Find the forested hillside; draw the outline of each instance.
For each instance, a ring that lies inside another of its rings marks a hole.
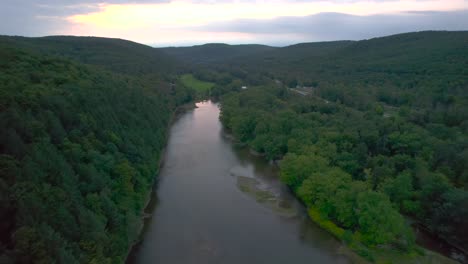
[[[264,55],[258,56],[250,56],[250,60],[239,61],[230,64],[239,71],[268,76],[272,79],[278,79],[290,87],[301,85],[317,88],[313,91],[330,100],[341,102],[350,106],[364,108],[370,103],[378,101],[397,106],[405,104],[423,108],[439,105],[439,110],[448,106],[447,103],[458,97],[451,105],[460,103],[465,95],[468,70],[468,32],[417,32],[354,42],[333,42],[304,45],[286,47],[270,52],[269,59],[265,60]],[[461,120],[458,116],[454,122],[460,124]]]
[[[13,45],[23,48],[35,53],[39,53],[43,55],[50,55],[69,58],[82,63],[100,66],[106,69],[121,73],[137,75],[161,75],[173,73],[178,64],[170,57],[160,50],[142,44],[120,39],[89,37],[57,36],[36,38],[14,37],[4,36],[0,38],[3,42],[9,42]]]
[[[277,49],[269,46],[252,44],[248,45],[230,45],[218,43],[213,43],[211,44],[207,44],[189,47],[176,47],[161,48],[160,50],[169,55],[180,60],[182,62],[192,65],[221,64],[225,64],[229,61],[234,59],[243,58],[253,55],[257,56],[264,53],[273,50]]]
[[[0,252],[1,263],[123,263],[130,247],[138,235],[142,211],[157,173],[160,156],[166,140],[166,132],[175,107],[191,100],[193,94],[181,85],[170,85],[157,78],[161,73],[156,71],[163,66],[157,65],[150,69],[137,70],[143,57],[135,58],[128,54],[113,58],[112,46],[106,49],[105,40],[79,39],[72,38],[56,39],[57,46],[37,43],[38,39],[25,39],[1,38],[0,43],[0,150],[0,200]],[[148,72],[148,77],[119,74],[105,70],[101,67],[85,65],[72,61],[67,58],[78,58],[84,62],[101,65],[118,72],[137,73]],[[106,52],[100,58],[97,50],[80,50],[81,40]],[[140,66],[150,65],[157,62],[150,58]],[[71,45],[59,45],[66,42]]]
[[[166,140],[166,133],[172,114],[177,107],[194,99],[195,92],[187,87],[198,89],[198,96],[210,95],[221,99],[221,122],[240,142],[280,164],[281,179],[306,204],[311,219],[346,243],[357,253],[371,261],[413,262],[425,253],[418,247],[410,223],[424,228],[463,251],[468,249],[468,32],[418,32],[360,41],[343,41],[300,44],[282,48],[254,45],[209,44],[195,47],[157,49],[124,40],[87,37],[59,37],[29,38],[0,36],[0,176],[0,263],[122,263],[138,233],[142,210],[157,173],[160,155]]]
[[[221,121],[239,140],[272,160],[280,159],[281,177],[308,207],[312,219],[347,243],[360,254],[371,260],[390,260],[395,252],[403,256],[415,250],[413,235],[403,216],[425,226],[434,234],[448,241],[463,251],[468,249],[468,102],[468,32],[420,32],[363,41],[348,43],[330,53],[330,49],[322,56],[305,51],[301,62],[277,55],[277,63],[251,60],[253,61],[218,69],[218,76],[231,72],[232,82],[224,86],[215,86],[223,95]],[[257,75],[262,82],[242,91],[235,85],[228,89],[233,82],[240,82],[250,86],[249,81],[235,74],[240,71]]]

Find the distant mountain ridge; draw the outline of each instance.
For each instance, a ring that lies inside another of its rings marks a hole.
[[[406,33],[358,41],[349,40],[300,43],[284,47],[276,47],[258,44],[250,44],[232,45],[221,43],[210,43],[188,47],[171,47],[157,48],[126,40],[114,38],[66,36],[52,36],[33,38],[10,36],[0,36],[1,41],[13,41],[15,45],[48,55],[64,56],[87,64],[98,65],[117,72],[144,74],[151,72],[169,72],[182,65],[205,65],[226,63],[237,65],[260,65],[264,63],[283,66],[293,62],[309,64],[313,61],[322,63],[325,58],[330,58],[334,60],[363,59],[369,58],[374,60],[376,55],[380,58],[397,57],[401,59],[414,59],[414,55],[425,51],[432,52],[434,48],[443,49],[451,48],[448,43],[464,49],[468,44],[468,31],[423,31],[419,32]],[[322,57],[321,61],[316,59]],[[287,65],[295,67],[298,65]]]
[[[192,64],[217,63],[236,58],[251,55],[255,55],[278,49],[274,47],[263,45],[255,44],[230,45],[222,43],[211,43],[207,44],[188,47],[175,47],[159,48],[165,53],[181,61]]]
[[[179,79],[182,73],[216,84],[210,91],[211,97],[243,90],[240,100],[251,102],[252,106],[262,105],[269,106],[249,116],[240,114],[237,123],[245,122],[247,129],[239,125],[241,133],[245,131],[272,133],[273,137],[260,138],[273,153],[289,147],[289,136],[297,132],[297,142],[329,137],[331,146],[342,145],[343,155],[333,161],[353,171],[358,161],[363,169],[376,167],[376,179],[380,181],[400,168],[419,166],[421,156],[438,168],[437,173],[447,174],[454,186],[465,191],[468,187],[466,137],[468,129],[468,31],[460,32],[428,31],[409,33],[358,41],[342,41],[302,43],[281,48],[255,44],[233,45],[214,43],[190,47],[172,48],[157,48],[121,39],[93,37],[55,36],[36,38],[0,36],[0,121],[0,170],[4,174],[0,179],[0,259],[23,262],[62,263],[118,263],[124,261],[128,248],[137,237],[140,216],[157,171],[158,161],[166,140],[166,131],[176,107],[193,101],[194,92]],[[466,218],[452,217],[457,210],[466,208],[449,201],[466,201],[458,191],[438,205],[442,210],[431,210],[432,203],[427,202],[427,221],[431,228],[467,248]],[[266,122],[256,130],[256,120],[273,121],[272,106],[285,106],[274,102],[289,97],[301,102],[283,113],[281,123]],[[366,122],[366,113],[378,117],[375,129],[367,133],[369,123],[343,125],[332,117],[339,112],[345,122],[351,115]],[[306,128],[290,126],[290,115],[297,112],[304,115]],[[381,153],[368,162],[353,158],[355,151],[362,156]],[[449,182],[435,175],[434,190]],[[297,96],[289,91],[297,91],[305,86],[310,93]],[[395,157],[387,162],[380,154],[388,154]],[[314,130],[315,123],[323,123],[322,130]],[[324,132],[316,137],[305,130]],[[327,128],[328,121],[333,124],[333,131]],[[233,112],[242,108],[236,102]],[[426,175],[425,171],[417,169],[417,174]],[[446,226],[438,224],[440,219],[445,221]],[[276,133],[284,127],[285,134]],[[433,134],[431,141],[423,140]]]
[[[251,73],[256,72],[273,76],[284,80],[293,78],[300,82],[332,81],[337,79],[342,79],[349,83],[353,81],[365,81],[377,85],[384,79],[394,79],[398,82],[399,75],[409,75],[418,76],[414,81],[425,79],[433,79],[438,75],[453,76],[454,81],[459,78],[454,76],[466,76],[468,67],[468,31],[453,32],[439,31],[424,31],[394,35],[366,40],[310,43],[300,44],[281,48],[255,56],[250,56],[241,60],[232,60],[231,64]]]
[[[356,58],[361,56],[378,55],[380,59],[392,56],[396,56],[403,60],[405,55],[410,59],[423,52],[433,52],[435,48],[446,50],[453,47],[447,44],[462,48],[468,46],[468,31],[421,31],[394,35],[357,41],[344,40],[340,41],[332,41],[300,43],[284,47],[274,47],[256,44],[235,45],[231,45],[219,43],[213,43],[188,47],[176,47],[158,48],[163,52],[181,61],[191,64],[210,64],[224,62],[239,64],[269,62],[273,60],[281,60],[279,63],[295,61],[305,61],[308,59],[320,57],[331,57],[336,60],[340,57],[349,58]]]

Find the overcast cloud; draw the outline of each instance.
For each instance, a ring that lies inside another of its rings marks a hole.
[[[441,12],[408,12],[400,14],[386,14],[366,16],[358,16],[339,13],[324,13],[303,17],[284,17],[268,20],[240,20],[211,24],[193,29],[200,31],[239,32],[252,34],[278,45],[285,45],[297,42],[306,41],[351,40],[357,40],[408,32],[430,30],[453,30],[457,31],[468,30],[468,10],[461,11]],[[274,41],[271,37],[277,35],[279,40]],[[278,37],[282,35],[287,37],[284,38]]]
[[[412,31],[431,30],[468,30],[468,0],[311,0],[278,0],[266,1],[226,0],[221,1],[207,0],[108,0],[104,1],[88,0],[0,0],[0,35],[40,36],[61,34],[88,35],[124,38],[155,45],[187,45],[208,42],[248,43],[254,42],[275,45],[283,45],[307,41],[319,41],[349,39],[356,40]],[[241,6],[235,15],[231,10],[226,10],[228,16],[219,15],[222,5]],[[193,24],[188,20],[184,20],[192,9],[200,13],[200,5],[202,10],[209,9],[204,15],[193,16]],[[260,12],[271,5],[279,6],[266,15]],[[175,11],[169,16],[159,13],[164,8],[170,10],[171,5]],[[313,11],[306,14],[298,12],[303,5]],[[145,14],[140,17],[138,9],[138,5],[144,5]],[[398,5],[405,6],[406,9],[399,10]],[[391,13],[387,11],[387,7],[393,8]],[[286,13],[280,13],[283,6]],[[109,9],[116,6],[122,9]],[[363,15],[358,12],[370,13]],[[130,16],[125,20],[126,13]],[[292,10],[292,6],[299,7]],[[320,9],[323,5],[324,11]]]

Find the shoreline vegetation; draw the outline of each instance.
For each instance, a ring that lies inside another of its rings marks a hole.
[[[395,255],[410,255],[422,253],[415,244],[415,237],[405,218],[409,216],[422,224],[441,241],[446,240],[458,247],[443,248],[445,254],[458,261],[467,262],[467,256],[460,249],[468,248],[468,212],[467,135],[468,99],[466,95],[468,75],[464,66],[468,61],[466,43],[468,36],[467,32],[417,32],[359,41],[324,43],[308,43],[265,51],[258,55],[240,56],[224,63],[221,56],[216,63],[206,63],[191,73],[197,78],[215,83],[210,95],[221,99],[221,122],[241,142],[271,161],[284,157],[281,166],[281,178],[305,204],[318,210],[322,216],[348,231],[346,236],[361,242],[381,255],[383,251],[394,251]],[[189,60],[198,58],[196,54],[190,55],[190,49],[185,49],[179,55]],[[241,48],[228,46],[225,53]],[[369,260],[380,256],[367,256]],[[395,256],[388,254],[389,260]]]
[[[5,128],[0,134],[0,168],[2,175],[0,182],[1,203],[0,258],[3,263],[123,263],[132,244],[138,236],[141,214],[158,171],[158,165],[171,119],[179,105],[192,101],[194,92],[182,85],[172,86],[164,80],[171,77],[150,71],[136,73],[132,63],[126,64],[125,59],[137,61],[141,59],[128,55],[117,65],[108,62],[117,56],[119,48],[125,46],[126,41],[103,39],[101,43],[94,38],[50,38],[32,39],[9,37],[0,37],[0,84],[2,88],[0,95],[1,108],[0,117],[1,126]],[[71,59],[48,54],[69,45],[86,45],[86,51],[92,57],[98,53],[102,55],[92,65],[80,63]],[[152,48],[142,45],[130,44],[134,49],[155,52]],[[51,50],[42,50],[33,48],[44,44]],[[103,42],[105,52],[100,53]],[[42,43],[30,44],[37,40]]]
[[[142,241],[142,237],[146,223],[146,220],[151,219],[153,214],[152,210],[154,210],[151,205],[156,197],[156,193],[158,185],[159,175],[160,170],[164,165],[166,154],[166,146],[161,150],[160,159],[158,162],[158,166],[157,171],[155,175],[153,184],[145,200],[146,201],[141,212],[140,221],[137,232],[138,234],[137,238],[134,240],[127,251],[125,261],[126,263],[128,259],[132,253],[135,249]],[[178,106],[173,112],[166,133],[166,137],[165,142],[168,142],[169,133],[174,122],[181,116],[187,112],[196,108],[195,102],[191,102]]]
[[[426,249],[422,247],[416,246],[415,251],[405,256],[389,254],[385,254],[384,250],[372,252],[373,250],[365,247],[357,236],[353,238],[345,229],[338,226],[330,220],[322,215],[318,209],[314,207],[308,207],[294,191],[290,189],[294,195],[306,208],[307,214],[309,219],[321,228],[329,233],[343,244],[338,252],[347,257],[351,262],[356,264],[375,263],[395,263],[410,264],[415,262],[420,263],[454,264],[459,263],[436,252]],[[254,198],[258,202],[263,203],[264,194],[262,196],[263,190],[256,191],[254,184],[249,177],[248,183],[238,181],[238,185],[241,191],[245,192]],[[248,148],[251,155],[261,157],[267,160],[266,154],[255,151],[251,146],[238,140],[230,131],[226,131],[224,136],[243,148]],[[282,158],[278,158],[271,163],[279,169]],[[292,216],[287,210],[284,216]],[[273,210],[276,209],[268,204],[266,206]]]
[[[30,263],[122,263],[139,233],[159,168],[171,123],[185,104],[210,96],[221,100],[221,122],[234,138],[268,160],[279,164],[281,179],[308,208],[310,218],[339,238],[361,257],[374,262],[448,262],[452,261],[417,246],[414,234],[404,216],[410,217],[430,231],[466,252],[468,248],[468,79],[468,32],[415,32],[359,41],[308,43],[279,48],[254,45],[225,45],[211,44],[195,47],[159,49],[120,39],[62,36],[35,38],[0,36],[0,126],[6,129],[0,130],[0,200],[0,260],[7,263]],[[455,260],[466,263],[468,257],[455,251]]]
[[[430,250],[414,245],[413,251],[403,254],[389,251],[385,247],[379,248],[370,248],[365,246],[359,234],[353,236],[349,231],[340,227],[320,212],[319,208],[312,206],[308,206],[302,198],[292,189],[291,189],[296,197],[306,206],[308,216],[310,220],[329,233],[342,243],[339,253],[347,257],[353,263],[405,263],[409,264],[414,263],[429,263],[452,264],[459,263],[452,259]],[[269,195],[263,195],[263,190],[256,190],[255,186],[256,182],[251,182],[252,179],[238,179],[238,186],[241,190],[254,198],[257,202],[264,203],[263,199]],[[269,161],[266,153],[259,152],[247,143],[240,141],[232,132],[230,128],[225,127],[228,133],[224,136],[244,148],[248,148],[250,153],[255,156],[259,156]],[[272,161],[272,165],[281,168],[281,163],[284,157],[279,157]],[[284,216],[293,215],[289,212],[285,212]],[[275,209],[267,204],[265,206],[273,210]],[[288,184],[282,179],[280,180],[285,184]]]

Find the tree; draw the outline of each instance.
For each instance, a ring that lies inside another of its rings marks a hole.
[[[328,162],[325,158],[315,155],[305,155],[287,154],[284,158],[281,163],[281,180],[289,186],[295,191],[302,183],[306,179],[314,172],[320,172],[324,171],[328,169]]]
[[[412,198],[414,194],[414,189],[412,183],[413,180],[410,174],[406,172],[406,173],[399,174],[396,178],[389,178],[384,181],[381,187],[382,191],[387,194],[391,201],[396,204],[399,209],[404,212],[412,213],[416,213],[417,209],[413,207],[415,203],[412,203]]]
[[[414,245],[414,238],[409,228],[405,223],[401,215],[394,209],[393,209],[389,200],[385,195],[374,191],[368,191],[359,194],[357,199],[358,221],[364,242],[371,246],[376,245],[394,243],[404,244],[404,248],[409,249]]]

